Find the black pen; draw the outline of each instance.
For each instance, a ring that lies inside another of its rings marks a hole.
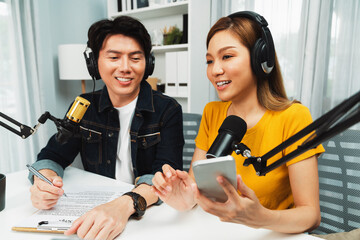
[[[36,176],[42,180],[50,184],[50,185],[54,186],[52,182],[39,172],[34,168],[28,164],[26,165],[28,169],[28,170],[34,174]],[[67,197],[68,196],[64,193],[63,195]]]

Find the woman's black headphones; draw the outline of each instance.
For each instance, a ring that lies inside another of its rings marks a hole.
[[[229,15],[228,17],[232,19],[234,18],[243,17],[251,20],[258,24],[261,28],[262,34],[261,38],[257,39],[251,51],[251,65],[254,72],[259,78],[266,78],[271,72],[275,64],[275,49],[272,36],[270,31],[268,27],[267,28],[268,24],[264,17],[254,12],[250,11],[241,11]]]
[[[92,52],[91,48],[87,47],[83,53],[85,58],[88,71],[93,80],[97,80],[101,79],[100,73],[99,73],[97,61],[95,57],[93,52]],[[145,79],[145,80],[153,73],[155,65],[155,58],[152,52],[151,52],[146,60],[147,60],[146,63],[145,71],[143,79]]]

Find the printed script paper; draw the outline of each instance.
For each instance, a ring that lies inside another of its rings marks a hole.
[[[39,210],[32,215],[17,224],[14,228],[36,228],[39,230],[58,230],[62,231],[70,228],[72,222],[85,213],[97,206],[111,201],[119,197],[126,192],[131,191],[134,186],[129,184],[129,185],[100,186],[90,186],[86,187],[82,186],[74,186],[64,189],[67,196],[68,197],[62,196],[54,208],[47,210]]]

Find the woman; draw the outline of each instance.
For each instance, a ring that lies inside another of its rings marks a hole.
[[[207,76],[217,91],[219,98],[223,101],[208,103],[205,107],[198,135],[195,141],[196,147],[193,157],[192,162],[204,159],[207,151],[218,134],[218,130],[225,118],[230,115],[235,115],[245,120],[248,128],[242,142],[249,147],[254,157],[263,155],[312,122],[309,110],[298,102],[288,100],[285,91],[270,32],[267,28],[265,19],[253,12],[240,12],[220,19],[210,30],[207,37]],[[167,165],[163,165],[163,173],[158,172],[153,179],[154,186],[153,191],[167,204],[181,211],[189,210],[198,204],[206,211],[217,216],[223,221],[239,223],[256,228],[264,228],[287,233],[297,233],[312,230],[320,224],[319,191],[318,184],[317,155],[324,151],[321,145],[306,152],[267,174],[263,177],[258,177],[252,167],[243,167],[244,157],[233,154],[236,162],[237,178],[237,190],[222,175],[216,178],[229,198],[225,203],[215,202],[200,194],[195,184],[192,169],[188,173],[174,169]],[[305,138],[268,160],[268,165],[297,148]]]

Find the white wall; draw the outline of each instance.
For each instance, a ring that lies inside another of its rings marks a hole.
[[[190,56],[191,60],[190,73],[191,86],[190,89],[190,112],[202,114],[204,108],[206,104],[213,99],[213,92],[214,90],[206,76],[206,37],[211,25],[210,21],[211,17],[210,15],[211,11],[211,0],[201,0],[203,1],[192,0],[190,3],[189,12],[191,19],[189,23],[189,41],[191,42],[190,49]]]
[[[40,20],[37,24],[37,37],[40,43],[37,47],[39,66],[39,75],[43,84],[43,94],[42,99],[45,104],[44,109],[60,119],[65,115],[66,110],[77,95],[81,94],[81,81],[64,81],[59,79],[58,60],[58,44],[79,43],[85,44],[87,40],[87,32],[90,25],[96,21],[107,17],[107,7],[106,0],[63,0],[59,1],[37,0],[35,10],[38,15]],[[92,91],[92,81],[86,81],[87,87],[87,91]],[[102,81],[96,82],[97,89],[103,86]]]

